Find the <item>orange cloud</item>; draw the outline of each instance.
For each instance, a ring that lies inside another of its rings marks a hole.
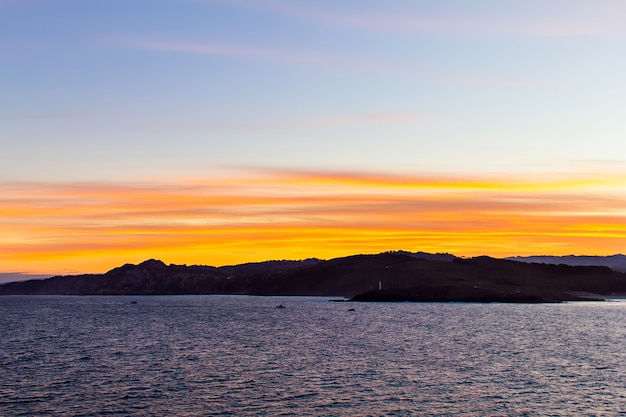
[[[219,265],[279,258],[331,257],[363,252],[376,252],[396,249],[448,252],[468,256],[486,254],[497,256],[539,254],[609,254],[622,252],[626,234],[626,177],[555,178],[541,179],[382,175],[359,173],[258,170],[247,176],[138,183],[0,183],[0,272],[59,273],[100,272],[126,262],[138,262],[148,258],[160,258],[167,262]]]

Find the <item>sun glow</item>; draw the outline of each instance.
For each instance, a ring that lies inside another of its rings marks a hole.
[[[0,271],[18,271],[56,274],[104,271],[127,262],[139,262],[148,258],[159,258],[172,263],[220,265],[271,259],[300,259],[313,256],[322,258],[399,249],[414,251],[449,252],[462,256],[486,254],[494,256],[542,254],[611,254],[623,251],[626,234],[626,199],[623,187],[625,178],[563,180],[558,178],[540,180],[434,177],[276,171],[242,177],[123,183],[0,183]]]

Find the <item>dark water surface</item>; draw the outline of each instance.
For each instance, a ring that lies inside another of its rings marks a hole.
[[[166,296],[152,297],[0,297],[0,416],[68,415],[73,416],[245,416],[249,415],[318,416],[450,415],[476,416],[559,415],[626,416],[626,302],[576,303],[557,305],[452,304],[378,304],[330,303],[327,298],[304,298],[225,296]]]

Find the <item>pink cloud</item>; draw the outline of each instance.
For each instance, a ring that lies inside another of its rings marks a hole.
[[[118,38],[116,40],[129,46],[135,48],[154,51],[215,56],[231,58],[253,60],[277,62],[292,64],[297,64],[325,66],[334,66],[350,64],[345,58],[327,53],[320,53],[298,49],[276,48],[261,46],[240,45],[215,42],[187,42],[179,41]]]
[[[534,89],[562,89],[571,87],[566,83],[542,82],[490,77],[483,77],[460,75],[441,75],[439,78],[442,82],[465,85],[492,88]]]
[[[300,49],[276,48],[254,45],[229,44],[216,42],[194,42],[116,37],[108,39],[119,45],[144,50],[159,52],[202,55],[288,64],[307,65],[337,69],[344,71],[374,72],[383,73],[389,72],[411,78],[416,76],[422,79],[430,77],[426,74],[421,74],[412,67],[384,62],[371,62],[344,55],[311,51]],[[429,76],[438,82],[449,84],[473,85],[494,88],[523,88],[542,89],[565,88],[567,84],[529,81],[525,80],[502,79],[451,74],[438,74]],[[305,128],[310,124],[317,125],[314,120],[295,122]],[[275,128],[270,125],[251,125],[250,128]],[[230,128],[234,126],[225,125],[221,128]]]
[[[219,130],[268,131],[286,131],[310,129],[325,129],[371,125],[380,125],[420,123],[427,123],[434,119],[431,115],[418,113],[390,111],[376,111],[374,112],[352,113],[336,115],[302,118],[296,118],[277,120],[268,120],[260,122],[249,120],[241,120],[230,122],[198,123],[193,123],[166,125],[136,126],[130,128],[130,130],[149,131],[166,129],[181,130]]]
[[[294,130],[318,128],[329,128],[381,123],[406,123],[423,121],[428,118],[422,115],[399,112],[372,112],[370,113],[359,113],[313,118],[295,119],[272,123],[262,123],[213,125],[216,128],[229,128],[279,130]]]
[[[463,36],[495,36],[550,37],[619,35],[626,35],[626,28],[622,18],[626,12],[626,4],[622,2],[602,3],[598,2],[574,3],[565,3],[559,8],[557,3],[552,9],[548,9],[544,3],[534,5],[530,3],[521,8],[513,9],[507,13],[498,13],[495,7],[492,14],[477,14],[465,16],[456,16],[418,15],[413,11],[390,13],[384,10],[364,12],[362,8],[353,10],[323,7],[317,5],[273,0],[251,2],[238,0],[197,0],[197,2],[219,4],[245,9],[273,13],[312,22],[358,30],[410,33],[422,35]]]

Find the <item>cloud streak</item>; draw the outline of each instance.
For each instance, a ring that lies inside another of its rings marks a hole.
[[[475,36],[484,37],[498,37],[502,36],[543,38],[568,37],[626,35],[626,29],[619,18],[626,12],[623,2],[611,2],[607,3],[593,2],[580,3],[576,6],[569,3],[562,3],[552,15],[546,12],[545,3],[531,4],[527,3],[516,12],[498,13],[497,8],[480,14],[476,13],[456,16],[441,17],[436,14],[407,10],[403,12],[390,13],[386,10],[368,11],[335,7],[326,7],[313,3],[269,0],[252,2],[232,0],[197,0],[196,3],[217,4],[253,11],[270,13],[309,22],[348,29],[432,36],[457,37]]]
[[[493,88],[536,89],[558,89],[569,86],[565,83],[543,82],[482,76],[474,76],[452,73],[441,73],[433,74],[411,65],[384,60],[365,59],[347,54],[342,54],[325,51],[314,51],[305,49],[272,47],[262,45],[240,44],[211,41],[185,41],[116,36],[118,37],[108,37],[106,41],[122,47],[162,53],[193,55],[243,60],[313,67],[352,73],[383,74],[395,74],[405,78],[424,81],[428,79],[441,84],[466,85]]]
[[[315,117],[286,119],[282,120],[270,120],[262,122],[240,120],[242,121],[203,123],[168,124],[131,127],[130,130],[153,131],[160,131],[164,129],[185,130],[237,130],[257,132],[262,131],[295,131],[317,129],[333,129],[346,127],[403,124],[416,123],[428,123],[434,119],[432,115],[406,112],[367,112],[363,113],[353,113]]]
[[[626,235],[626,200],[623,187],[625,178],[565,180],[556,178],[539,180],[386,175],[354,173],[284,171],[258,171],[249,175],[214,180],[210,178],[153,183],[0,183],[0,251],[3,255],[3,268],[42,273],[58,273],[69,266],[84,272],[102,271],[125,262],[137,262],[150,257],[158,257],[170,262],[185,263],[223,264],[277,258],[330,257],[359,252],[373,252],[396,249],[454,252],[459,255],[489,255],[590,253],[607,254],[619,252]]]
[[[335,69],[367,68],[367,63],[344,55],[336,54],[325,51],[313,51],[305,49],[295,48],[274,47],[261,45],[251,45],[211,41],[186,41],[162,39],[152,39],[132,37],[108,37],[108,41],[122,46],[149,51],[218,57],[223,58],[250,60],[264,62],[321,67]],[[377,68],[387,68],[381,64],[377,64]]]

